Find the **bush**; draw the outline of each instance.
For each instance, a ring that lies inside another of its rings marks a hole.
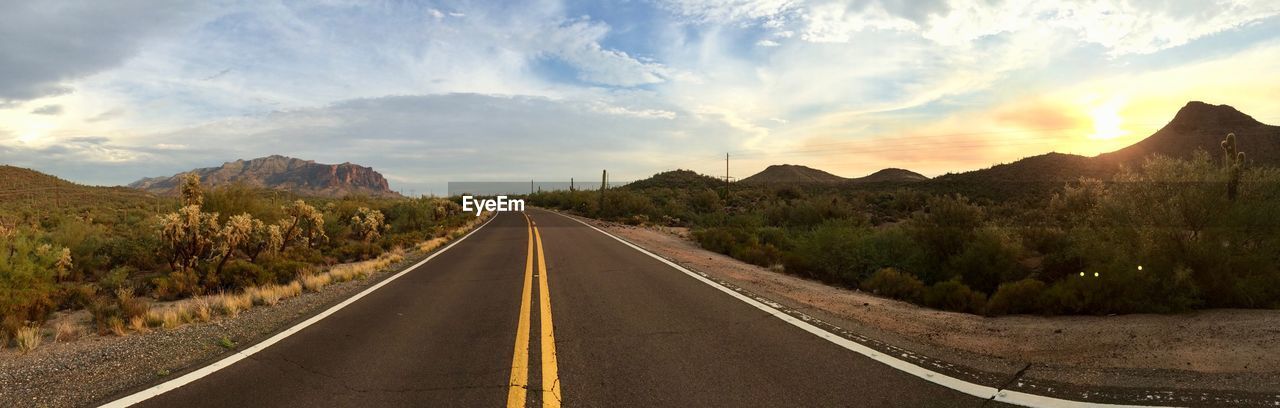
[[[924,283],[915,277],[892,268],[883,268],[862,283],[862,288],[878,295],[901,300],[916,302],[920,300],[924,290]]]
[[[310,271],[312,267],[310,263],[284,259],[275,258],[263,263],[264,273],[272,278],[264,283],[273,283],[283,284],[294,280],[306,272]]]
[[[359,241],[352,241],[344,244],[335,249],[332,253],[340,262],[348,262],[361,261],[375,258],[383,252],[383,248],[376,243]]]
[[[1021,251],[998,231],[988,228],[977,231],[960,253],[949,259],[948,264],[953,271],[953,275],[960,277],[966,285],[983,293],[993,293],[1002,282],[1014,281],[1025,277],[1027,273],[1018,262]]]
[[[937,309],[977,314],[982,312],[986,305],[986,297],[981,293],[973,290],[963,283],[955,280],[951,280],[937,283],[924,292],[924,304]]]
[[[234,260],[227,263],[224,267],[219,278],[224,288],[233,289],[241,289],[271,283],[275,283],[276,279],[274,274],[261,266],[242,260]]]
[[[1029,278],[1014,282],[1002,283],[991,297],[987,305],[987,313],[993,315],[1042,313],[1045,309],[1043,297],[1046,289],[1045,283],[1035,279]]]

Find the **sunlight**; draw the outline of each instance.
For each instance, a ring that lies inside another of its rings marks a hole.
[[[1128,132],[1122,129],[1121,125],[1123,121],[1119,113],[1125,102],[1120,98],[1111,98],[1105,102],[1096,106],[1089,110],[1089,115],[1093,122],[1094,129],[1094,133],[1088,137],[1092,139],[1109,140],[1126,135]]]

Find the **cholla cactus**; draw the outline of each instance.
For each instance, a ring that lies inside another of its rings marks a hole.
[[[280,221],[280,242],[279,251],[284,251],[293,241],[300,241],[309,246],[328,239],[324,229],[324,222],[323,213],[301,200],[297,200],[293,203],[283,207],[286,217]]]
[[[256,236],[262,236],[261,231],[265,229],[263,223],[246,213],[230,217],[219,232],[216,252],[220,259],[216,270],[220,274],[227,261],[238,251],[248,254],[252,251],[251,242]]]
[[[193,172],[183,175],[180,192],[182,200],[184,206],[201,206],[203,202],[203,193],[200,184],[200,176]]]
[[[1224,151],[1224,166],[1226,166],[1228,174],[1227,191],[1229,200],[1234,201],[1238,195],[1238,189],[1245,161],[1245,153],[1238,151],[1235,133],[1229,133],[1221,144]]]
[[[364,207],[359,207],[356,214],[351,218],[352,228],[356,236],[365,242],[369,242],[379,237],[381,232],[386,226],[384,222],[385,218],[381,212]]]
[[[57,277],[60,279],[65,278],[69,273],[73,265],[71,252],[69,248],[62,248],[61,253],[55,264],[55,269],[57,273]]]
[[[187,205],[176,212],[159,216],[160,232],[161,237],[170,251],[169,265],[175,270],[193,268],[200,260],[210,257],[214,249],[214,240],[220,231],[217,223],[218,213],[203,213],[198,205]]]

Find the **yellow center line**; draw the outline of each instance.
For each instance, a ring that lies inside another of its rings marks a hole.
[[[540,302],[540,320],[541,324],[540,333],[542,372],[541,379],[543,392],[541,405],[545,408],[558,408],[561,404],[561,388],[558,373],[551,308],[546,265],[540,233],[535,223],[533,227],[535,240],[537,241],[537,249]]]
[[[530,333],[530,309],[532,285],[534,248],[533,227],[531,222],[525,215],[528,226],[528,245],[527,256],[520,310],[510,377],[507,404],[508,408],[524,407],[526,403],[526,397],[528,385],[528,369]]]

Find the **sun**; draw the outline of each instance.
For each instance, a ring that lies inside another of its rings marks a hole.
[[[1088,138],[1100,140],[1111,140],[1125,135],[1129,133],[1121,128],[1123,121],[1119,111],[1124,105],[1124,101],[1119,98],[1112,98],[1089,109],[1089,115],[1093,122],[1094,132]]]

